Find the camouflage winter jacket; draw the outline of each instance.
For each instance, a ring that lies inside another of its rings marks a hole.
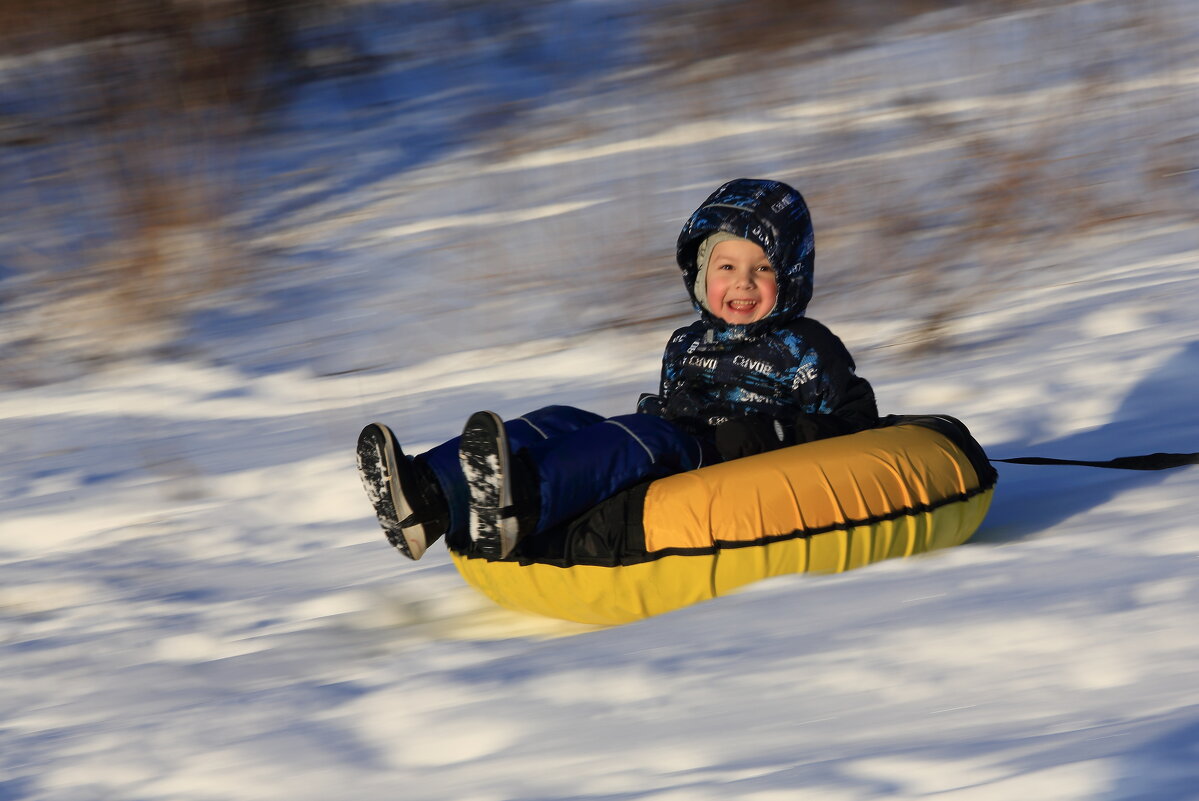
[[[675,332],[666,346],[658,395],[643,396],[637,410],[669,419],[690,432],[703,435],[725,420],[761,413],[788,425],[799,423],[800,439],[816,439],[873,427],[878,417],[873,391],[866,380],[855,375],[854,361],[840,340],[820,323],[803,316],[812,292],[814,237],[808,208],[799,192],[780,182],[741,179],[727,183],[712,194],[687,222],[678,240],[677,257],[687,290],[701,319]],[[760,244],[775,269],[778,292],[775,308],[763,319],[744,325],[725,323],[710,312],[701,298],[703,287],[697,287],[696,251],[703,239],[721,230]]]

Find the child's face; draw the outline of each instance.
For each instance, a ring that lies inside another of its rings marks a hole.
[[[773,310],[778,295],[776,274],[762,248],[751,242],[739,239],[719,242],[711,253],[706,274],[706,295],[709,308],[715,316],[728,323],[744,324],[760,320]]]

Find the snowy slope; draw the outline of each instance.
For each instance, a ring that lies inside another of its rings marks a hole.
[[[772,579],[735,596],[620,628],[593,630],[510,616],[471,594],[439,546],[418,564],[398,558],[380,537],[353,469],[352,442],[364,421],[384,419],[413,451],[455,434],[469,412],[488,407],[508,416],[552,400],[617,414],[654,385],[665,335],[689,317],[670,254],[682,218],[719,181],[740,175],[785,177],[809,195],[820,244],[813,315],[842,335],[889,413],[947,412],[965,420],[991,454],[1101,458],[1148,451],[1198,451],[1199,157],[1193,133],[1199,101],[1199,14],[1178,1],[1147,15],[1134,2],[1074,2],[992,18],[962,8],[913,20],[861,45],[779,60],[752,75],[717,59],[670,76],[643,70],[632,55],[544,86],[534,59],[475,53],[475,78],[496,58],[527,105],[491,136],[477,135],[472,93],[428,96],[394,117],[374,109],[337,129],[351,105],[402,79],[423,86],[409,61],[335,85],[315,84],[290,109],[296,120],[245,155],[246,169],[272,176],[246,214],[290,269],[261,276],[236,302],[195,320],[178,359],[140,359],[0,396],[0,799],[752,799],[1199,799],[1199,554],[1193,508],[1196,468],[1154,474],[1002,465],[993,509],[973,544],[837,576]],[[604,3],[562,2],[543,13],[626,40],[595,21]],[[278,160],[307,163],[309,171],[277,177]],[[400,134],[414,137],[408,157],[394,153]],[[988,204],[1006,186],[1016,202]]]

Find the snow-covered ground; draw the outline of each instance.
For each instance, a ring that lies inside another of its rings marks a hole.
[[[808,194],[818,227],[817,292],[810,312],[844,338],[888,413],[947,412],[964,420],[991,454],[1087,458],[1199,449],[1199,138],[1199,13],[1187,3],[1065,2],[985,18],[967,6],[918,18],[851,46],[773,52],[751,73],[731,55],[664,72],[640,55],[621,4],[562,0],[533,8],[566,35],[510,49],[486,43],[452,56],[386,60],[376,72],[308,85],[241,161],[256,191],[241,214],[285,270],[264,271],[194,318],[171,360],[141,357],[0,395],[0,799],[389,799],[517,800],[894,799],[1199,800],[1199,546],[1194,507],[1199,470],[1144,473],[1004,465],[989,519],[971,545],[836,576],[776,578],[731,597],[623,627],[593,630],[514,616],[491,607],[462,583],[440,545],[419,563],[404,562],[381,539],[353,468],[353,442],[363,422],[388,421],[413,451],[455,434],[469,412],[488,407],[508,416],[550,401],[619,414],[654,385],[665,335],[689,316],[671,256],[682,219],[719,181],[738,176],[781,176]],[[8,355],[35,319],[22,277],[2,272]],[[386,56],[444,24],[433,14],[422,25],[370,40]],[[492,114],[478,108],[498,85],[510,93]],[[3,243],[39,236],[8,224]],[[600,60],[586,35],[613,38]],[[26,152],[5,148],[6,170]]]

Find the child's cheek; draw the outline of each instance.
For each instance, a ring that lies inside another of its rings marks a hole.
[[[764,283],[760,285],[761,299],[761,316],[765,316],[774,310],[777,300],[778,291],[776,283]]]
[[[720,310],[720,296],[709,286],[707,293],[707,307],[714,313],[719,314]]]
[[[724,288],[718,276],[714,278],[710,273],[706,281],[706,298],[708,308],[714,313],[720,316],[724,293]]]

